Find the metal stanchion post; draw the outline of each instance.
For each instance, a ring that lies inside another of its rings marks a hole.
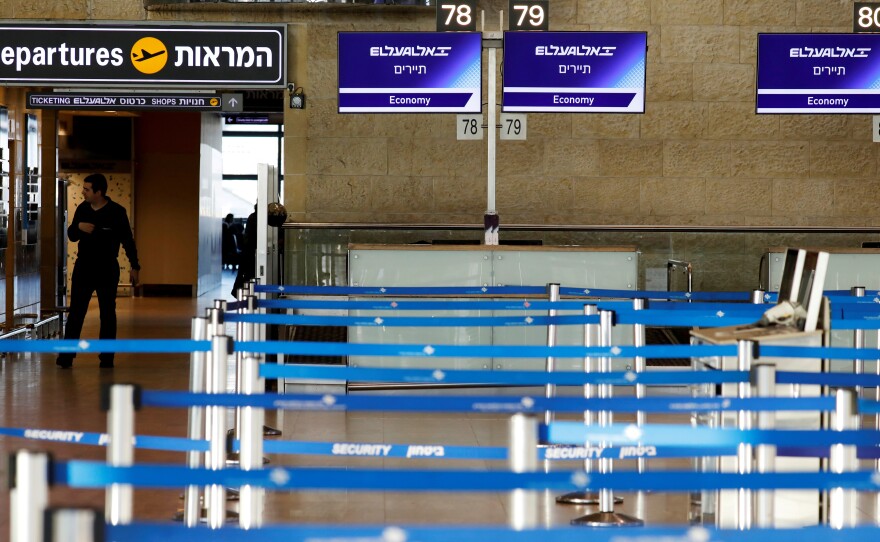
[[[107,465],[115,467],[130,467],[134,461],[134,411],[140,407],[140,392],[138,386],[127,384],[115,384],[103,390],[102,405],[107,411],[108,442],[107,453]],[[106,490],[105,516],[110,525],[125,525],[131,523],[133,516],[133,487],[129,484],[113,483]]]
[[[201,518],[200,513],[200,487],[196,485],[190,485],[185,488],[183,508],[174,519],[182,519],[187,527],[197,526]],[[206,352],[194,351],[191,355],[189,390],[192,393],[203,393],[205,389],[205,364]],[[204,440],[204,407],[189,407],[187,437],[193,440]],[[203,317],[193,317],[192,322],[191,334],[193,341],[206,341],[208,320]],[[201,452],[196,451],[188,451],[186,455],[188,468],[199,468],[202,464]]]
[[[854,339],[853,348],[862,349],[866,347],[866,341],[865,330],[861,329],[854,329]],[[857,375],[862,375],[864,372],[864,360],[860,359],[855,359],[853,362],[853,373]],[[865,286],[855,286],[851,288],[851,294],[855,297],[864,297],[866,292]],[[855,389],[856,396],[860,398],[862,390],[861,386],[857,386]]]
[[[263,428],[264,410],[260,408],[247,406],[242,408],[241,417],[241,444],[240,465],[242,470],[248,471],[262,468],[263,462]],[[240,528],[247,529],[262,526],[264,497],[265,492],[262,488],[246,485],[241,487],[240,494]],[[253,356],[248,356],[243,360],[242,383],[242,393],[246,395],[263,394],[263,381],[259,376],[259,360]]]
[[[759,397],[776,397],[776,368],[774,364],[761,363],[752,366],[751,377],[754,394]],[[756,492],[755,505],[755,526],[761,528],[773,528],[775,524],[775,512],[774,508],[775,492],[771,490],[760,490]],[[757,472],[762,473],[775,472],[776,445],[761,444],[755,447],[755,460]],[[775,428],[775,411],[760,411],[757,416],[757,424],[759,430],[771,430]]]
[[[762,289],[754,289],[751,293],[751,298],[750,300],[751,304],[764,304],[764,298],[766,291]]]
[[[554,347],[557,343],[557,326],[551,322],[547,327],[547,340],[546,342],[548,347]],[[549,301],[554,302],[559,301],[560,284],[547,284],[547,292]],[[555,358],[549,355],[546,359],[545,368],[546,372],[551,373],[555,371]],[[549,399],[555,397],[556,391],[556,386],[549,383],[545,385],[545,397]],[[553,420],[553,411],[547,410],[544,414],[544,424],[550,424]],[[555,308],[548,309],[548,316],[552,318],[556,316],[558,312]]]
[[[856,493],[853,489],[834,488],[829,491],[829,512],[828,516],[829,526],[834,529],[841,529],[855,526],[857,522],[857,508]],[[858,429],[860,424],[859,419],[857,397],[853,389],[837,389],[835,396],[835,410],[832,415],[831,426],[832,431],[842,431]],[[842,473],[858,470],[857,450],[856,446],[836,444],[831,447],[829,460],[831,473]]]
[[[644,324],[633,324],[633,334],[634,346],[638,347],[642,347],[646,345],[646,332]],[[638,374],[643,374],[646,370],[646,358],[642,356],[636,356],[634,359],[634,371]],[[636,399],[644,399],[647,395],[647,388],[645,384],[635,384]],[[638,311],[647,309],[647,300],[643,299],[633,299],[633,310]],[[647,422],[646,414],[643,410],[636,413],[637,418],[636,423],[638,427],[644,427]],[[637,459],[637,469],[639,473],[645,472],[646,460],[643,456]]]
[[[736,527],[741,530],[750,528],[752,523],[753,506],[751,490],[740,488],[737,492],[737,506]],[[737,367],[739,371],[750,371],[753,361],[756,356],[757,343],[749,340],[737,340]],[[753,472],[753,452],[751,444],[740,443],[737,448],[736,466],[738,474],[745,474]],[[737,414],[737,429],[742,430],[752,429],[752,413],[741,409]],[[739,398],[747,398],[751,396],[751,387],[749,383],[743,382],[737,384]]]
[[[223,407],[214,405],[206,408],[207,429],[206,434],[209,444],[209,450],[206,457],[206,467],[211,470],[222,470],[225,466],[226,444],[225,415]],[[212,338],[212,348],[207,369],[207,378],[206,393],[215,394],[225,392],[226,378],[230,342],[228,337],[224,335],[217,335]],[[226,498],[226,490],[221,484],[211,484],[206,490],[207,519],[209,527],[216,529],[221,527],[226,520],[225,502]]]
[[[44,527],[43,514],[48,504],[49,473],[52,461],[48,453],[20,450],[10,457],[8,476],[10,491],[10,542],[43,542]]]
[[[242,389],[242,377],[244,353],[237,350],[234,354],[235,377],[233,393],[240,393]],[[230,439],[241,440],[241,407],[235,407],[234,422],[233,428],[229,430],[227,434]],[[232,450],[232,446],[228,446],[227,449],[226,461],[227,465],[238,465],[240,462],[240,453]],[[235,326],[235,342],[242,342],[246,340],[244,336],[244,322],[237,322]],[[244,299],[245,289],[241,287],[237,294],[237,299]],[[237,314],[244,314],[248,312],[246,308],[240,307]]]
[[[44,520],[45,532],[43,542],[98,542],[105,540],[105,522],[103,514],[98,510],[83,508],[53,508],[45,511]]]
[[[538,456],[537,452],[538,436],[538,426],[535,417],[519,413],[512,416],[509,422],[508,464],[511,470],[516,473],[535,472],[538,468]],[[519,530],[534,528],[538,526],[538,498],[536,490],[516,489],[510,493],[510,511],[509,522],[512,529]]]
[[[643,520],[614,511],[614,499],[613,490],[603,487],[599,492],[599,511],[595,513],[571,520],[571,525],[583,525],[597,527],[611,527],[640,526],[644,524]],[[605,347],[612,345],[613,311],[600,310],[600,332],[599,336],[600,346]],[[599,411],[599,426],[607,427],[613,424],[613,413],[609,411]],[[599,471],[603,474],[610,474],[613,470],[613,460],[609,458],[600,458],[599,463]],[[599,398],[613,398],[613,384],[599,384]],[[600,357],[600,372],[606,373],[612,371],[612,357]]]
[[[250,294],[245,297],[247,304],[247,310],[249,314],[257,314],[258,307],[258,299],[254,294]],[[248,323],[245,326],[245,336],[244,341],[255,341],[256,333],[259,328],[258,324]],[[279,436],[283,433],[281,430],[271,426],[263,425],[262,431],[264,436]],[[252,353],[252,355],[260,362],[264,361],[263,355]],[[261,393],[265,392],[265,381],[260,379]],[[250,284],[251,290],[253,289],[253,284]]]
[[[599,503],[599,497],[596,491],[576,491],[557,497],[555,502],[563,504],[587,504],[594,505]],[[599,324],[584,324],[584,347],[597,347],[599,343]],[[597,357],[587,356],[584,360],[584,372],[589,374],[598,372]],[[584,399],[593,399],[596,394],[596,384],[584,384]],[[584,424],[589,427],[595,424],[595,414],[587,409],[584,413]],[[598,309],[596,305],[584,305],[584,316],[598,316]],[[588,458],[584,460],[584,470],[588,473],[593,471],[593,460]],[[615,495],[615,503],[621,503],[623,499]],[[589,449],[591,443],[587,442],[586,445]]]

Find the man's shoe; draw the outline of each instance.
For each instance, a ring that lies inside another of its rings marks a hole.
[[[101,368],[114,368],[114,362],[111,360],[107,361],[101,360],[99,366]]]
[[[69,359],[58,357],[56,360],[56,365],[60,368],[65,369],[69,369],[72,367],[73,361]]]

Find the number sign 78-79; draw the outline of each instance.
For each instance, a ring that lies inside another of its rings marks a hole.
[[[530,30],[547,31],[549,28],[549,0],[509,0],[509,28],[511,31],[518,30]]]
[[[438,32],[451,31],[476,31],[476,0],[439,0],[436,4],[436,27]]]

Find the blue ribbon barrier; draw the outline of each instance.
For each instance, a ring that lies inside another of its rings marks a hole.
[[[347,343],[264,341],[236,342],[234,348],[236,352],[300,354],[304,355],[343,356],[405,356],[428,357],[498,357],[521,358],[545,358],[550,356],[558,358],[583,358],[588,356],[626,358],[638,356],[655,359],[662,358],[736,356],[737,345],[650,345],[642,347],[622,346],[600,347],[566,346],[500,346],[480,345],[472,346],[404,344]],[[818,357],[822,349],[817,348],[813,355],[803,357]]]
[[[404,541],[409,542],[486,542],[493,541],[516,542],[583,542],[587,534],[590,542],[622,542],[626,541],[651,542],[776,542],[795,539],[805,542],[862,542],[876,539],[880,534],[880,528],[873,526],[863,526],[841,529],[820,526],[786,529],[720,530],[702,527],[669,526],[659,527],[642,527],[623,533],[618,529],[590,529],[586,534],[583,527],[557,527],[521,530],[489,526],[443,527],[423,526],[353,526],[275,525],[246,530],[235,528],[213,529],[204,526],[190,527],[174,524],[136,522],[126,525],[107,525],[105,535],[108,542],[191,542],[195,540],[210,540],[220,542],[372,542]]]
[[[343,457],[388,457],[412,459],[439,458],[450,460],[507,460],[507,447],[450,445],[442,444],[419,444],[289,441],[272,439],[264,441],[264,451],[271,454],[320,455]],[[708,443],[698,442],[704,433],[713,436],[711,432],[694,431],[688,438],[686,446],[677,441],[667,444],[645,440],[646,444],[631,443],[618,446],[604,444],[600,446],[555,445],[538,448],[539,459],[562,460],[579,460],[604,458],[633,459],[641,457],[662,458],[689,458],[707,456],[736,455],[737,443],[730,441],[728,433],[721,439],[710,438]],[[802,435],[783,431],[779,437],[772,431],[754,434],[761,443],[776,443],[778,456],[815,457],[828,457],[829,443],[858,444],[858,457],[862,459],[880,459],[880,448],[874,445],[880,437],[851,432],[836,432],[822,436],[819,442],[810,441],[810,447],[801,446],[800,440],[816,436],[804,430]],[[42,441],[60,442],[70,444],[106,446],[108,439],[106,434],[44,429],[0,428],[0,435]],[[145,436],[134,436],[134,444],[136,448],[169,451],[208,451],[209,442],[184,438]],[[583,440],[576,443],[602,439],[609,434],[609,428],[587,430]],[[564,433],[565,438],[576,441],[580,431],[575,429]],[[231,451],[240,451],[240,441],[234,439]],[[546,437],[548,430],[544,425],[541,433]],[[864,442],[872,442],[871,446],[865,446]],[[779,443],[795,443],[787,446]]]
[[[843,529],[835,529],[825,526],[812,526],[793,529],[769,529],[723,530],[702,527],[682,526],[642,527],[622,533],[619,529],[591,529],[586,533],[583,527],[560,527],[520,530],[490,526],[357,526],[275,525],[246,530],[237,528],[211,529],[205,526],[187,527],[180,524],[137,522],[126,525],[107,525],[105,533],[107,542],[191,542],[195,540],[210,540],[220,542],[372,542],[404,541],[409,542],[486,542],[494,541],[515,542],[584,542],[586,537],[592,542],[622,542],[626,541],[651,542],[776,542],[795,539],[805,542],[861,542],[878,539],[880,528],[873,526],[861,526]]]
[[[34,440],[89,445],[106,446],[108,442],[108,434],[60,430],[24,428],[12,428],[0,427],[0,435]],[[192,440],[187,438],[148,436],[134,436],[133,441],[135,448],[170,451],[209,451],[208,441]]]
[[[509,414],[514,413],[536,413],[548,411],[581,413],[586,410],[626,412],[672,413],[739,410],[752,411],[782,410],[789,411],[829,411],[835,408],[835,397],[775,398],[685,398],[651,397],[639,399],[624,397],[593,399],[573,397],[527,397],[516,398],[468,396],[364,396],[297,394],[275,394],[253,395],[191,393],[175,391],[144,390],[142,394],[142,405],[157,407],[183,407],[196,406],[253,407],[271,409],[339,412],[354,411],[471,412]]]
[[[328,442],[307,442],[268,440],[263,443],[265,453],[316,455],[324,455],[342,457],[388,457],[414,459],[430,458],[435,459],[440,458],[454,460],[507,460],[507,447],[477,446],[456,446],[440,444],[407,444]],[[688,458],[704,456],[736,455],[736,446],[697,446],[690,444],[685,446],[589,446],[556,446],[542,447],[538,449],[539,459],[566,460],[578,460],[603,458],[634,459],[640,457],[673,458]],[[239,441],[233,441],[233,450],[237,451],[240,446]]]
[[[575,315],[549,316],[520,316],[420,317],[380,316],[329,316],[227,313],[225,319],[230,322],[244,322],[274,325],[390,327],[454,327],[458,326],[479,327],[569,325],[596,324],[598,316]],[[653,309],[637,311],[622,307],[614,309],[617,324],[627,325],[638,324],[654,326],[695,327],[712,327],[754,324],[764,311],[751,309],[720,310],[712,309]],[[880,329],[880,311],[847,312],[840,309],[834,313],[832,328],[839,330],[864,329]],[[760,305],[742,305],[746,307],[764,307]]]
[[[826,373],[790,372],[778,371],[776,374],[776,384],[791,384],[818,385],[836,387],[875,387],[880,386],[880,375],[868,374]]]
[[[241,314],[229,313],[224,317],[227,322],[239,322],[278,325],[324,326],[394,327],[455,327],[459,326],[478,327],[540,326],[557,325],[574,325],[599,324],[599,316],[573,315],[549,317],[545,316],[493,316],[471,317],[448,317],[338,316],[283,315],[275,314]]]
[[[626,386],[638,384],[655,385],[677,385],[740,383],[749,382],[749,373],[745,371],[656,371],[637,373],[631,371],[606,373],[589,373],[566,371],[549,373],[545,371],[442,370],[432,369],[366,368],[343,366],[280,364],[261,364],[259,371],[263,378],[305,378],[319,380],[334,380],[417,383],[472,383],[506,385],[543,385],[547,384],[568,385],[603,384]],[[787,373],[795,376],[801,373]],[[880,382],[880,376],[875,378]]]
[[[569,358],[597,357],[630,358],[638,356],[652,359],[667,358],[736,356],[736,345],[667,345],[592,347],[572,346],[491,346],[487,345],[465,346],[449,345],[345,343],[267,341],[235,342],[234,351],[273,354],[328,355],[452,357]],[[210,342],[185,339],[148,339],[100,340],[10,340],[1,342],[3,352],[23,352],[56,353],[66,352],[87,353],[113,352],[126,353],[180,353],[205,352],[210,350]],[[880,349],[869,348],[861,349],[841,347],[802,347],[761,345],[759,353],[760,358],[771,357],[880,360]],[[556,318],[584,318],[584,316],[568,316]]]
[[[88,340],[80,340],[8,340],[0,341],[0,351],[11,353],[16,352],[49,353],[98,353],[105,352],[128,353],[191,353],[195,351],[210,351],[210,341],[195,341],[187,339],[118,339],[110,340],[106,339]]]
[[[554,422],[547,426],[541,426],[541,435],[543,440],[552,444],[581,445],[587,442],[600,442],[611,445],[633,445],[639,443],[657,446],[673,446],[685,442],[694,447],[735,447],[739,444],[770,444],[780,446],[797,447],[809,443],[810,447],[824,446],[829,447],[837,444],[861,446],[875,446],[880,444],[880,432],[871,430],[832,431],[826,430],[746,430],[724,429],[666,424],[651,424],[643,426],[615,424],[607,427],[587,426],[580,422]]]
[[[515,489],[546,489],[566,491],[608,489],[626,491],[667,491],[674,492],[721,489],[810,489],[827,490],[839,488],[873,491],[880,489],[880,479],[873,470],[837,473],[796,472],[748,474],[728,473],[701,473],[689,471],[590,473],[575,471],[515,473],[503,471],[396,469],[310,468],[278,467],[248,471],[233,469],[214,470],[164,465],[141,465],[130,467],[113,467],[97,462],[75,460],[54,464],[52,472],[55,481],[76,488],[99,488],[118,483],[135,485],[139,488],[176,488],[186,485],[202,485],[221,484],[228,487],[248,485],[278,490],[331,490],[354,491],[398,490],[413,491],[504,491]]]
[[[255,285],[255,292],[294,295],[333,295],[388,296],[398,295],[415,296],[488,296],[511,295],[547,295],[546,286],[503,286],[491,287],[469,286],[439,287],[417,287],[329,286],[268,285]]]
[[[254,291],[262,293],[271,293],[291,295],[339,295],[362,296],[457,296],[546,295],[546,286],[508,286],[486,287],[378,287],[366,286],[360,287],[336,286],[261,285],[257,285]],[[750,302],[751,292],[677,292],[565,287],[560,287],[560,295],[574,297],[636,299],[654,299],[716,301],[733,301]],[[766,300],[772,300],[774,295],[767,295]]]
[[[396,311],[544,311],[552,309],[563,311],[583,312],[584,305],[594,305],[601,310],[632,310],[632,301],[596,301],[572,300],[550,301],[529,299],[519,300],[479,300],[419,301],[397,300],[392,301],[376,300],[321,300],[299,299],[271,299],[257,301],[257,308],[286,309],[320,309],[343,310]],[[719,311],[755,315],[756,321],[769,306],[763,305],[736,303],[687,303],[663,301],[655,301],[650,304],[650,309],[684,311],[696,311],[710,313]]]

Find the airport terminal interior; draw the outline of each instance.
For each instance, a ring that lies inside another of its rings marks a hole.
[[[880,534],[880,212],[880,4],[842,0],[97,0],[41,4],[0,2],[0,217],[0,540],[70,542],[206,539],[277,540],[564,540],[622,534],[653,540],[743,540],[756,535],[861,541]],[[126,211],[141,269],[118,251],[117,342],[94,345],[102,326],[97,296],[91,300],[80,337],[63,340],[81,245],[67,233],[77,208],[87,209],[93,173],[108,179],[106,195]],[[142,404],[129,420],[126,407],[101,408],[116,391],[130,388]],[[114,367],[99,367],[100,346],[117,352]],[[71,369],[55,365],[59,352],[78,352]],[[204,395],[230,394],[221,408]]]

